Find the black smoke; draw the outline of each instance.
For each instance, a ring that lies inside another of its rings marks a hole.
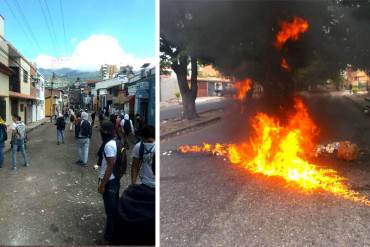
[[[162,0],[160,7],[160,35],[191,56],[195,56],[212,63],[224,74],[239,79],[249,77],[263,84],[269,99],[274,99],[273,104],[281,104],[293,94],[295,90],[293,76],[298,70],[311,65],[318,61],[320,65],[312,80],[325,80],[333,78],[349,64],[355,67],[367,69],[370,65],[370,14],[369,1],[269,1],[238,1],[232,0],[214,1],[204,0],[192,1]],[[295,15],[308,20],[310,27],[297,42],[288,42],[280,52],[272,45],[279,28],[279,21],[285,20],[290,21]],[[281,69],[280,63],[283,54],[292,69],[288,72]]]

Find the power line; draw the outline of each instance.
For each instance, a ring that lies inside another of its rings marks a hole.
[[[52,29],[53,34],[56,42],[57,47],[59,47],[58,44],[57,38],[54,25],[52,19],[49,7],[48,6],[47,1],[44,0],[45,5],[47,10],[47,12],[49,16],[50,22]]]
[[[62,19],[62,23],[64,35],[65,44],[66,54],[67,52],[67,43],[66,32],[64,18],[63,8],[62,4],[62,0],[59,1],[60,5],[61,15]]]
[[[42,11],[43,17],[44,15],[45,22],[47,26],[49,36],[51,40],[51,43],[53,47],[55,52],[56,52],[57,48],[56,44],[56,40],[53,37],[50,25],[49,26],[49,22],[45,13],[44,8],[42,5],[42,4],[41,0],[39,0],[39,4]]]
[[[7,0],[5,0],[5,2],[7,5],[11,13],[16,20],[21,29],[25,35],[27,40],[31,40],[33,44],[34,45],[36,46],[33,40],[31,39],[30,39],[29,35],[25,30],[23,26],[15,14],[12,8],[11,7],[11,6]]]
[[[18,0],[14,0],[16,4],[16,7],[21,15],[22,18],[25,23],[27,28],[30,33],[32,38],[35,42],[37,46],[39,49],[40,51],[41,49],[41,48],[35,36],[29,23],[26,18],[26,17],[21,9],[20,4],[19,6]]]

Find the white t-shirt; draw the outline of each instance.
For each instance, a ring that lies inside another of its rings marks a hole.
[[[125,119],[122,119],[120,123],[121,128],[124,128],[125,123]],[[134,129],[133,124],[131,120],[129,120],[129,122],[131,126],[131,132],[134,133]]]
[[[152,164],[153,158],[155,154],[155,143],[144,143],[144,146],[143,161],[140,168],[139,175],[140,178],[142,183],[152,188],[156,187],[155,186],[155,176],[153,173],[152,168]],[[141,142],[138,142],[133,149],[133,157],[140,159],[140,148]]]
[[[115,140],[110,140],[112,141],[107,142],[104,148],[105,157],[104,155],[103,156],[102,162],[99,173],[99,178],[102,179],[104,178],[105,173],[107,166],[107,159],[106,161],[105,155],[107,158],[116,157],[117,155],[117,148]],[[109,179],[110,180],[114,179],[115,177],[113,173],[113,171]]]

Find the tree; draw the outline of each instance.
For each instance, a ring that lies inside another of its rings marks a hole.
[[[266,92],[266,99],[278,109],[281,105],[289,106],[295,89],[294,84],[299,73],[298,79],[305,80],[297,84],[308,83],[313,84],[320,83],[329,79],[335,80],[340,72],[350,64],[355,68],[365,69],[370,67],[370,35],[364,35],[365,30],[370,30],[370,3],[363,1],[338,0],[308,1],[208,1],[187,1],[161,0],[161,37],[166,39],[174,47],[178,47],[190,57],[207,57],[217,69],[227,76],[242,79],[248,77],[255,81],[261,82]],[[280,27],[279,23],[284,20],[289,21],[295,16],[301,17],[309,22],[309,28],[297,41],[288,41],[280,51],[273,44]],[[283,55],[291,68],[288,72],[280,67]]]
[[[160,51],[162,52],[161,59],[162,62],[161,65],[170,65],[172,69],[176,74],[179,87],[183,102],[183,117],[189,119],[193,119],[198,116],[196,111],[195,100],[197,95],[198,87],[197,83],[198,67],[197,63],[198,59],[195,57],[190,57],[183,51],[180,48],[172,46],[166,39],[161,37],[160,44]],[[190,85],[188,82],[188,66],[189,62],[191,65],[191,76]]]

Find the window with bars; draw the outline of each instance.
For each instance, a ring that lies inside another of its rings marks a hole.
[[[28,83],[28,72],[25,70],[23,70],[23,81],[24,83]]]

